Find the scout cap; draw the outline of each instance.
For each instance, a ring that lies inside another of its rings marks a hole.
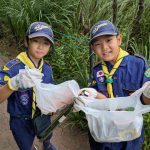
[[[43,22],[33,22],[29,27],[26,33],[26,35],[28,38],[41,37],[39,36],[45,37],[53,44],[54,44],[53,33],[51,26],[50,27],[47,23]]]
[[[118,35],[119,34],[118,29],[113,25],[114,24],[107,20],[103,20],[98,22],[91,28],[90,35],[90,45],[92,41],[96,38],[100,36],[107,35]]]

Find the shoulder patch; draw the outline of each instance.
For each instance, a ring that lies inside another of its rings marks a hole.
[[[2,70],[7,71],[8,70],[19,63],[20,63],[22,62],[18,59],[14,59],[10,61],[2,68]]]
[[[144,75],[149,78],[150,78],[150,68],[149,68],[145,71]]]

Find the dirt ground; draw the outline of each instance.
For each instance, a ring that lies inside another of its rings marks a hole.
[[[53,135],[52,142],[57,148],[59,150],[89,150],[89,146],[87,134],[84,130],[84,132],[77,128],[76,127],[72,128],[68,126],[66,126],[66,123],[62,123],[62,125],[57,127],[54,131]],[[19,150],[14,140],[10,130],[9,129],[9,116],[6,110],[7,101],[3,102],[5,103],[0,104],[0,150]],[[1,55],[1,52],[5,54],[5,53],[1,44],[0,45],[0,67],[9,60],[8,56],[6,57]],[[40,144],[36,138],[35,141],[35,145],[37,145],[38,149],[38,150],[42,150],[41,143]],[[4,48],[6,49],[5,46]]]

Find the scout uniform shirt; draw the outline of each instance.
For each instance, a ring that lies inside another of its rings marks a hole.
[[[8,101],[7,110],[11,117],[31,117],[32,110],[32,106],[33,92],[32,88],[28,89],[20,89],[17,91],[15,91],[9,96]],[[24,69],[25,68],[25,64],[23,62],[16,58],[17,59],[12,60],[5,65],[0,72],[0,85],[5,85],[7,82],[9,77],[10,79],[18,74],[20,69]],[[42,72],[44,75],[42,79],[43,81],[41,82],[46,83],[53,83],[52,73],[52,69],[50,65],[44,62],[43,63],[41,67],[42,71]],[[30,61],[28,62],[33,64],[32,62],[27,56],[25,52],[23,52],[23,58],[26,62],[27,60]]]
[[[124,58],[112,77],[112,81],[113,93],[114,97],[123,97],[128,96],[134,92],[135,91],[142,87],[142,86],[146,81],[150,81],[150,67],[148,66],[143,58],[136,56],[129,55],[125,57]],[[136,150],[140,148],[143,142],[144,138],[143,129],[141,134],[142,135],[138,138],[134,140],[125,142],[113,143],[99,143],[95,141],[94,140],[90,134],[90,139],[89,139],[92,150],[103,150],[105,149],[118,150],[122,149],[127,150],[132,150],[130,149]],[[106,77],[102,69],[102,64],[100,63],[94,67],[93,70],[93,81],[91,86],[90,87],[94,88],[101,93],[108,97],[107,85],[106,81]],[[110,72],[113,67],[113,65],[106,61],[106,65],[109,72]]]
[[[142,87],[142,86],[146,81],[150,81],[150,67],[148,66],[143,58],[136,56],[129,55],[125,57],[124,58],[112,78],[113,80],[112,86],[113,84],[113,89],[114,97],[118,97],[128,96],[135,91]],[[108,97],[108,94],[106,86],[106,78],[104,72],[103,72],[101,63],[100,63],[94,67],[93,70],[93,78],[92,83],[90,87],[92,87],[96,89],[98,91],[102,93]],[[113,68],[113,65],[108,62],[106,62],[107,67],[109,71]]]

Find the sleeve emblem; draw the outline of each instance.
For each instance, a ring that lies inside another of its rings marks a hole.
[[[150,78],[150,68],[149,68],[145,71],[144,75],[149,78]]]

